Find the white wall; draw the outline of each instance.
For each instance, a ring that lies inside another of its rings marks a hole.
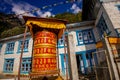
[[[19,40],[23,40],[23,38],[19,38],[17,39],[13,39],[1,42],[2,43],[2,47],[0,57],[0,73],[3,73],[3,69],[4,65],[4,60],[10,58],[14,58],[14,64],[13,73],[10,74],[14,74],[17,75],[18,73],[19,64],[20,54],[22,53],[17,53],[18,50]],[[14,53],[12,54],[5,54],[5,50],[8,42],[15,42],[14,51]],[[31,57],[32,51],[32,46],[33,42],[32,38],[28,37],[26,39],[28,38],[29,40],[28,52],[23,53],[23,57],[28,57],[26,58]],[[4,74],[8,74],[6,73],[4,73]]]

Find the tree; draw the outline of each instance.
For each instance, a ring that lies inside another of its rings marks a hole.
[[[66,20],[70,23],[73,22],[80,22],[82,19],[82,13],[80,12],[76,14],[66,12],[64,13],[55,15],[55,17],[50,17],[53,18],[54,18]]]
[[[9,37],[12,36],[24,33],[25,28],[19,27],[14,27],[11,29],[6,30],[1,33],[1,38]]]

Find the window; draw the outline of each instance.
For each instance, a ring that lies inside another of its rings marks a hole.
[[[14,59],[5,59],[4,66],[4,72],[13,72]]]
[[[116,6],[120,12],[120,5],[116,5]]]
[[[64,45],[64,40],[63,35],[59,40],[59,45]]]
[[[64,53],[62,54],[60,54],[61,60],[61,64],[62,74],[65,75],[66,73],[66,69],[67,67],[69,72],[69,67],[65,65],[68,63],[68,55],[66,53],[66,57]]]
[[[0,52],[1,54],[2,45],[1,43],[0,46]]]
[[[58,46],[59,48],[63,48],[64,46],[64,37],[62,36],[58,41]]]
[[[27,52],[28,52],[28,50],[29,40],[25,40],[24,45],[24,50],[22,51]],[[18,53],[21,52],[23,43],[23,41],[19,41],[18,52]]]
[[[14,50],[14,44],[16,43],[12,42],[10,43],[8,43],[6,48],[6,52],[4,53],[8,54],[12,54]]]
[[[83,44],[83,41],[82,32],[78,32],[78,38],[79,44]]]
[[[31,68],[31,58],[23,58],[22,60],[21,69],[21,73],[26,73],[30,72]]]
[[[120,28],[119,28],[117,29],[116,30],[117,36],[120,37]]]
[[[108,36],[110,33],[110,31],[107,25],[103,16],[102,15],[98,23],[97,27],[101,37],[105,35],[105,32]]]
[[[76,32],[78,40],[78,45],[84,44],[93,43],[94,41],[94,39],[93,34],[91,29],[86,30],[78,31]]]

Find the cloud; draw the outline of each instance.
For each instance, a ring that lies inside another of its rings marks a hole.
[[[74,12],[72,13],[77,13],[81,11],[83,11],[75,4],[73,4],[71,8],[71,10]]]
[[[51,12],[48,11],[46,12],[45,13],[40,16],[42,17],[47,17],[52,16]]]
[[[37,7],[30,4],[26,2],[21,1],[17,2],[13,2],[13,0],[5,0],[3,1],[12,6],[12,12],[13,12],[17,15],[21,14],[27,16],[40,16],[41,17],[52,16],[52,13],[49,11],[43,12],[40,10],[36,10],[38,11],[32,12],[36,9],[39,9]],[[27,14],[27,12],[28,12],[28,13]]]
[[[13,5],[12,10],[12,11],[16,13],[14,14],[20,14],[24,13],[26,14],[22,14],[24,15],[35,16],[33,13],[25,13],[26,12],[30,11],[35,8],[34,6],[30,5],[27,3],[19,3],[15,4],[17,3],[12,3],[12,7]],[[25,6],[25,7],[24,8],[24,6]]]

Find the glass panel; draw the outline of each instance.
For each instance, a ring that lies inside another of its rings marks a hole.
[[[9,43],[8,42],[6,51],[9,52],[14,50],[14,43]]]
[[[82,41],[82,32],[79,32],[78,35],[78,40],[81,41]]]
[[[83,34],[84,40],[88,40],[87,36],[87,32],[83,32]]]
[[[31,59],[29,58],[27,59],[23,59],[22,64],[22,71],[25,72],[26,72],[30,71],[31,67]]]
[[[14,60],[5,60],[5,71],[13,71],[13,64]]]

